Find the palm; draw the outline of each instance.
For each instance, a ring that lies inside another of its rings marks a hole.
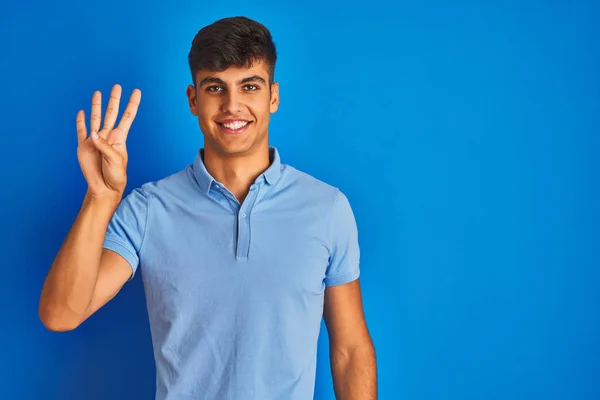
[[[104,126],[100,130],[101,98],[101,92],[95,92],[92,99],[92,108],[90,132],[97,132],[101,139],[95,141],[88,134],[85,124],[84,114],[81,110],[77,116],[78,147],[77,154],[81,169],[88,184],[88,188],[93,195],[103,195],[109,193],[123,193],[127,181],[126,172],[127,160],[126,141],[129,130],[137,112],[141,96],[141,92],[137,88],[132,94],[129,102],[124,112],[118,127],[114,127],[118,111],[121,91],[120,85],[114,85],[105,115]]]

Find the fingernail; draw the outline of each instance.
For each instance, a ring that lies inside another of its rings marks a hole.
[[[92,138],[94,139],[98,139],[99,136],[98,135],[96,132],[92,132]]]

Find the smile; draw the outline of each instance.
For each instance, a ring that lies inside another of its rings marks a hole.
[[[217,124],[221,127],[223,132],[230,133],[237,133],[235,134],[241,133],[246,130],[246,129],[251,123],[251,121],[234,121],[236,122],[227,123],[223,123],[217,122]]]

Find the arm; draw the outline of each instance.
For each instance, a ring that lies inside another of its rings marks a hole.
[[[49,271],[43,286],[38,311],[40,319],[47,328],[54,331],[65,331],[74,329],[107,302],[113,298],[131,275],[132,269],[126,260],[112,251],[103,249],[103,243],[108,224],[118,204],[117,199],[96,199],[89,195],[86,195],[80,212],[58,253]]]
[[[340,400],[377,400],[377,382],[376,357],[374,347],[366,323],[363,310],[359,279],[351,282],[335,286],[330,286],[325,289],[324,312],[324,319],[327,327],[330,345],[330,361],[336,398]]]
[[[86,127],[83,109],[78,112],[76,120],[78,145],[77,155],[80,166],[88,185],[88,189],[78,216],[60,249],[46,277],[40,298],[38,313],[41,320],[49,330],[62,331],[74,329],[99,308],[113,297],[132,274],[130,263],[112,251],[105,250],[103,244],[109,223],[119,206],[127,182],[126,169],[128,157],[125,144],[129,130],[137,112],[142,92],[135,89],[119,123],[115,128],[121,93],[121,85],[114,85],[107,108],[103,127],[101,130],[101,93],[97,90],[92,97],[90,136]]]

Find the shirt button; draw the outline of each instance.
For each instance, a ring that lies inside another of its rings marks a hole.
[[[245,214],[247,213],[243,213],[242,212],[241,217],[245,219],[247,215]]]
[[[255,185],[251,185],[250,188],[251,191],[255,189]]]

